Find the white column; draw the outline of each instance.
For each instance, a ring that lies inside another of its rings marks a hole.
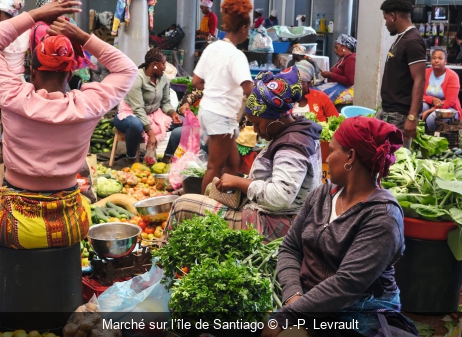
[[[199,5],[198,0],[178,0],[177,3],[178,8],[177,13],[177,22],[182,28],[185,33],[185,36],[181,42],[179,48],[184,50],[184,62],[183,67],[186,72],[192,76],[194,68],[195,39],[196,25],[196,15],[198,11]]]
[[[358,41],[356,59],[354,104],[374,109],[381,103],[380,91],[383,71],[388,51],[396,37],[391,37],[385,26],[382,12],[380,8],[382,0],[359,1],[358,30]],[[334,25],[338,25],[335,21]]]
[[[118,33],[119,49],[123,52],[138,66],[143,63],[146,54],[149,48],[149,29],[148,6],[146,0],[132,0],[130,7],[130,21],[127,28],[124,23],[119,28]]]

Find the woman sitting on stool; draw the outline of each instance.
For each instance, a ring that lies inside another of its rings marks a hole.
[[[450,69],[446,68],[447,58],[446,51],[439,49],[433,51],[431,60],[432,68],[428,68],[426,71],[426,81],[425,86],[426,90],[423,97],[424,102],[423,107],[422,120],[426,121],[427,131],[436,131],[437,127],[436,122],[436,114],[435,110],[440,109],[450,109],[456,112],[455,118],[460,119],[461,117],[462,110],[458,96],[460,88],[459,78],[456,72]]]

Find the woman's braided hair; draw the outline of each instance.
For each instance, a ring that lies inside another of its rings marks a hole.
[[[146,53],[145,58],[145,62],[138,67],[140,68],[144,68],[148,67],[151,63],[156,62],[162,62],[164,55],[160,49],[156,48],[152,48]]]

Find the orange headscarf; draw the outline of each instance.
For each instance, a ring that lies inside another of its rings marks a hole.
[[[59,35],[57,36],[46,36],[40,43],[35,50],[32,64],[33,68],[41,71],[60,72],[68,72],[74,70],[77,64],[75,57],[73,45],[68,38],[63,35]]]

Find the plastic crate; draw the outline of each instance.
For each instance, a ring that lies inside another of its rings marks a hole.
[[[447,139],[449,144],[448,145],[449,148],[459,147],[460,141],[460,135],[459,131],[449,131],[445,132],[440,132],[440,137],[443,137]]]
[[[103,286],[99,284],[100,283],[93,279],[91,279],[87,276],[83,276],[85,277],[82,277],[83,295],[85,302],[87,302],[91,299],[94,294],[98,297],[110,286]]]
[[[290,42],[273,42],[274,54],[276,54],[287,53],[290,46]]]
[[[258,68],[252,68],[250,69],[252,78],[254,78],[262,71],[267,71],[269,70],[264,69],[260,67]],[[270,70],[269,71],[270,71],[274,74],[277,74],[281,72],[281,69],[277,68]]]

